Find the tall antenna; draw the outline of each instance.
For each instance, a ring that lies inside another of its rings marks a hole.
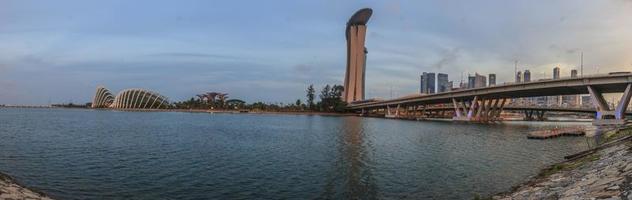
[[[583,51],[581,52],[580,61],[580,76],[583,77]]]

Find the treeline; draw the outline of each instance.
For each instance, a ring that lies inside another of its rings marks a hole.
[[[238,99],[231,99],[225,100],[221,98],[217,99],[199,95],[188,100],[179,102],[174,102],[171,107],[178,109],[208,109],[231,110],[247,110],[258,111],[281,112],[306,112],[310,111],[317,112],[345,112],[346,103],[341,99],[344,91],[344,87],[340,85],[326,85],[321,89],[319,94],[317,95],[313,85],[309,85],[306,90],[306,100],[297,99],[295,102],[289,103],[283,103],[279,102],[275,103],[255,102],[250,104]]]

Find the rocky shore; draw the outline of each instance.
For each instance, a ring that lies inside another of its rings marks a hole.
[[[602,199],[615,199],[632,200],[632,136],[628,135],[606,144],[595,150],[588,151],[575,156],[571,156],[567,161],[554,165],[544,170],[537,176],[531,180],[521,185],[516,187],[510,192],[493,196],[492,199]]]
[[[34,191],[30,189],[24,187],[16,183],[14,179],[13,179],[7,175],[0,173],[0,200],[10,200],[8,199],[17,200],[50,200],[51,198],[40,192]]]

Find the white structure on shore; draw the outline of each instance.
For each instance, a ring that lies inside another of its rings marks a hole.
[[[103,87],[99,86],[96,91],[92,104],[92,108],[103,108],[126,109],[163,109],[168,108],[169,104],[168,98],[157,93],[147,90],[138,88],[130,89],[126,89],[120,92],[114,97],[110,91]]]

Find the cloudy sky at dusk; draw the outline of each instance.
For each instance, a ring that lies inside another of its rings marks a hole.
[[[531,69],[532,79],[549,78],[552,74],[552,68],[559,65],[564,77],[579,65],[580,52],[584,52],[584,74],[613,71],[632,71],[632,0],[584,1],[502,1],[321,1],[159,1],[155,0],[65,1],[0,0],[0,104],[40,104],[66,102],[84,103],[90,101],[97,85],[103,85],[115,92],[127,88],[148,88],[176,100],[182,100],[204,91],[220,91],[230,93],[230,97],[249,101],[290,102],[303,97],[306,85],[342,84],[346,62],[345,23],[356,10],[365,7],[373,8],[374,12],[368,25],[367,42],[368,53],[366,78],[367,97],[389,97],[392,89],[394,96],[418,92],[419,73],[426,71],[447,73],[458,84],[462,74],[477,72],[483,74],[496,73],[500,83],[513,80],[514,60],[519,60],[519,70]]]

